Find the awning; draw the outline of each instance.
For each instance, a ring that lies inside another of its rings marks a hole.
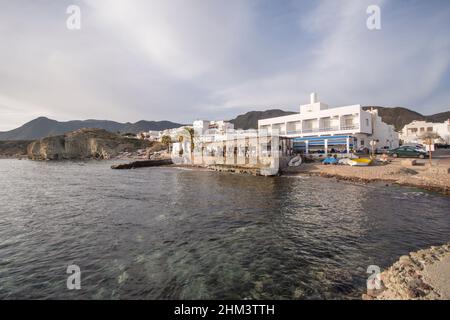
[[[331,136],[311,137],[301,137],[295,138],[293,139],[294,145],[296,145],[300,146],[308,141],[308,145],[311,146],[324,146],[325,144],[325,140],[327,140],[327,144],[328,146],[337,145],[346,145],[347,143],[347,138],[349,138],[349,146],[353,146],[354,141],[355,137],[348,135],[339,135],[335,136]]]

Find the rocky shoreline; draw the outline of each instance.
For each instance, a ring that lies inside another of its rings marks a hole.
[[[334,178],[339,181],[339,180],[353,182],[364,183],[366,184],[379,182],[386,183],[386,185],[393,184],[401,186],[412,187],[434,192],[440,193],[447,196],[450,196],[450,188],[446,186],[438,186],[434,185],[417,183],[399,182],[395,178],[391,179],[372,179],[356,177],[339,175],[340,174],[318,173],[308,173],[308,175],[313,176],[318,176],[328,178]]]
[[[402,256],[388,269],[381,273],[381,288],[378,290],[370,290],[365,294],[362,295],[362,299],[367,300],[446,300],[450,299],[450,242],[441,246],[435,246]]]
[[[328,166],[314,163],[304,164],[295,171],[285,171],[284,174],[291,175],[300,175],[319,176],[329,178],[334,178],[338,180],[349,181],[361,183],[369,183],[378,182],[418,188],[443,194],[450,197],[450,175],[446,166],[437,166],[429,167],[428,165],[405,167],[398,162],[384,165],[371,166],[365,167],[335,166]]]

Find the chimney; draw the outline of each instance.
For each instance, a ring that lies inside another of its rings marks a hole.
[[[310,104],[314,104],[314,103],[318,102],[317,99],[318,101],[317,94],[314,92],[313,91],[310,95]]]

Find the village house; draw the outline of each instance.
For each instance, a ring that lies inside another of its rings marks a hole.
[[[400,138],[403,143],[422,143],[421,138],[424,134],[432,132],[437,134],[442,139],[436,139],[435,143],[445,142],[444,143],[450,144],[450,119],[441,123],[437,123],[422,121],[414,121],[404,126],[401,132]]]

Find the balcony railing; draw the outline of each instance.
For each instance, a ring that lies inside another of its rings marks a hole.
[[[333,126],[320,128],[311,128],[303,129],[291,130],[287,130],[286,133],[288,135],[303,134],[320,133],[333,131],[346,130],[354,130],[359,129],[359,125],[358,124],[354,124],[354,125],[341,126],[341,127],[337,126]],[[280,130],[278,134],[285,134],[284,130]]]
[[[318,129],[322,132],[325,131],[335,131],[339,130],[339,127],[337,126],[333,126],[329,127],[326,127]]]
[[[358,129],[359,127],[359,125],[358,124],[354,124],[352,125],[347,125],[341,126],[340,130],[349,130]]]

